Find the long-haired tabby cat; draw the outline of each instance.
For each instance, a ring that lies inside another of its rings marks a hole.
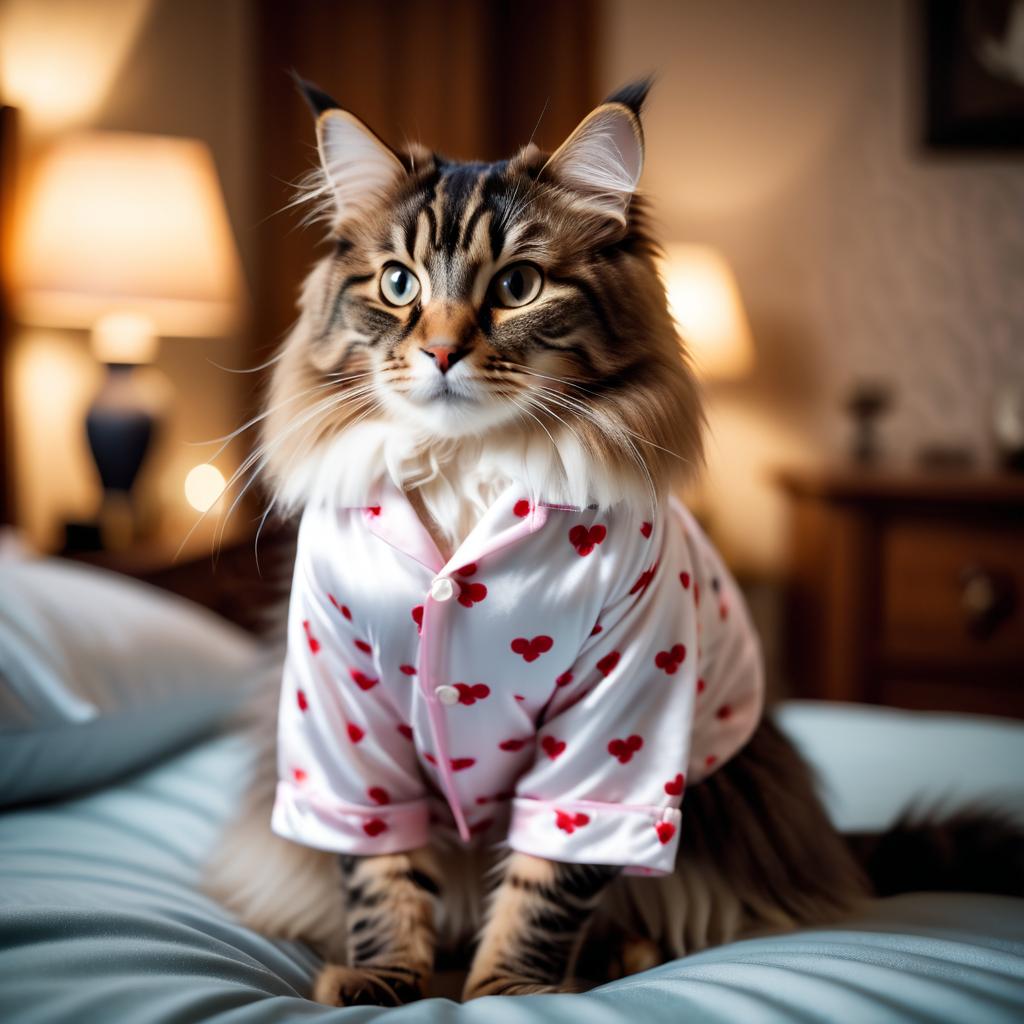
[[[654,266],[656,251],[636,189],[643,161],[641,111],[647,88],[627,86],[591,113],[552,155],[531,146],[496,164],[455,163],[425,149],[392,150],[361,122],[311,86],[322,166],[311,197],[329,222],[331,247],[305,282],[299,320],[275,363],[264,426],[263,467],[276,502],[303,515],[291,602],[276,760],[268,742],[250,799],[210,865],[207,887],[254,928],[316,945],[327,959],[313,994],[326,1003],[403,1002],[426,993],[438,951],[469,951],[464,997],[562,990],[573,986],[585,934],[591,951],[623,943],[617,970],[636,969],[747,933],[833,919],[872,893],[868,875],[818,803],[809,770],[769,718],[760,719],[761,677],[756,642],[735,584],[670,490],[700,462],[701,402]]]

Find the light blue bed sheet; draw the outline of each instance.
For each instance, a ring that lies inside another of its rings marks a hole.
[[[387,1024],[538,1024],[581,1024],[843,1022],[931,1021],[968,1024],[1024,1022],[1024,901],[987,896],[922,894],[875,902],[865,913],[838,926],[733,943],[579,995],[486,999],[462,1006],[436,998],[396,1009],[322,1007],[306,999],[318,962],[309,950],[295,943],[268,940],[239,926],[196,889],[198,866],[242,792],[252,752],[241,737],[229,735],[216,738],[119,785],[67,802],[22,810],[0,817],[0,1020],[5,1024],[117,1024],[166,1024],[201,1021],[235,1024],[311,1021],[321,1024],[386,1020]]]

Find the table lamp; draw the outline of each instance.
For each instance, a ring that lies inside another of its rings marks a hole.
[[[138,379],[136,368],[155,359],[159,337],[221,337],[237,325],[243,292],[241,270],[212,157],[206,145],[198,140],[118,132],[89,132],[65,138],[45,154],[17,212],[12,273],[15,315],[22,325],[90,329],[92,352],[107,368],[105,380],[86,417],[86,432],[104,492],[104,511],[117,506],[131,508],[131,491],[159,424],[160,405]]]
[[[733,272],[721,253],[711,247],[685,244],[670,244],[665,247],[665,257],[659,268],[667,290],[670,309],[700,376],[706,379],[736,379],[748,374],[754,365],[754,350],[750,328]]]

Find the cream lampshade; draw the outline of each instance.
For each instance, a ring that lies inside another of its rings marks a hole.
[[[14,242],[13,283],[16,316],[24,324],[54,327],[101,328],[95,340],[101,359],[108,350],[116,358],[104,361],[145,361],[145,346],[134,360],[129,338],[148,324],[151,336],[221,336],[237,325],[242,275],[213,160],[206,145],[197,140],[130,133],[92,132],[71,136],[56,144],[44,157],[20,207]],[[103,322],[109,315],[119,317],[111,325]]]
[[[709,379],[736,379],[749,373],[754,364],[754,348],[749,325],[732,270],[722,255],[712,247],[671,243],[665,249],[665,258],[660,269],[667,291],[670,309],[700,375]]]
[[[90,530],[110,545],[105,523],[114,507],[123,522],[136,477],[160,423],[162,408],[133,367],[154,360],[160,336],[218,337],[229,333],[238,323],[243,294],[241,267],[209,148],[197,140],[128,133],[90,132],[64,138],[45,154],[20,204],[14,232],[12,279],[15,316],[25,325],[91,329],[92,352],[108,367],[106,378],[86,417],[86,432],[105,495],[98,524],[73,524],[83,536]]]

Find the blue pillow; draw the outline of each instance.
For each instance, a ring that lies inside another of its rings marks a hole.
[[[204,609],[145,584],[112,573],[59,560],[0,562],[0,806],[53,797],[101,784],[151,762],[207,732],[237,708],[271,662],[255,639]]]

